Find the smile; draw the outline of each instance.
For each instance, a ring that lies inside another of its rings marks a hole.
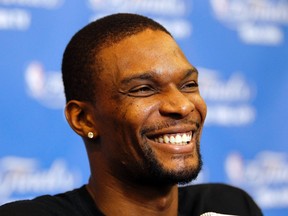
[[[159,136],[154,138],[153,140],[158,143],[162,143],[176,145],[185,145],[189,144],[193,136],[193,132],[191,131],[189,132],[182,133],[170,134],[161,135]]]

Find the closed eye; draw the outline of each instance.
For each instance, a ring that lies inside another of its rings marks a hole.
[[[190,82],[186,82],[183,86],[182,84],[181,91],[186,92],[188,93],[197,91],[198,89],[198,83],[195,81],[188,81]]]
[[[129,90],[128,94],[129,96],[138,97],[147,97],[152,95],[156,93],[156,90],[152,87],[148,85],[142,85],[135,87]]]

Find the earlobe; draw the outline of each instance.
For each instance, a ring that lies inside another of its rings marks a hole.
[[[71,128],[79,135],[83,137],[87,137],[89,133],[93,133],[93,137],[95,138],[98,136],[98,132],[96,129],[95,125],[96,125],[93,118],[93,110],[90,104],[86,102],[83,102],[75,100],[71,100],[66,104],[65,113],[66,118]]]

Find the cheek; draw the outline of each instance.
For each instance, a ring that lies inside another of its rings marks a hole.
[[[143,138],[141,135],[141,131],[145,125],[149,125],[149,119],[153,112],[156,103],[147,103],[139,100],[135,100],[125,104],[125,110],[124,107],[119,108],[119,114],[117,119],[116,117],[117,122],[118,128],[117,134],[118,138],[117,143],[118,152],[122,151],[121,161],[126,164],[126,162],[132,160],[132,161],[139,160],[143,157],[143,146],[145,146]]]
[[[206,117],[207,111],[207,106],[203,98],[199,95],[200,96],[195,97],[194,96],[192,100],[195,106],[195,107],[199,112],[201,116],[203,123]]]
[[[126,122],[128,124],[135,129],[139,129],[144,125],[145,125],[150,118],[155,112],[156,109],[157,111],[158,102],[151,102],[151,100],[148,101],[148,99],[146,100],[142,98],[141,100],[134,100],[127,104],[126,108],[122,112],[122,121]]]

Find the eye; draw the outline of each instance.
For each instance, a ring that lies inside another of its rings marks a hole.
[[[147,97],[152,95],[156,93],[155,89],[152,87],[148,85],[141,85],[136,87],[135,87],[129,90],[128,95],[136,97]]]
[[[188,93],[190,92],[194,92],[194,91],[198,90],[198,83],[195,81],[188,81],[190,82],[186,82],[183,86],[182,84],[181,90]]]

